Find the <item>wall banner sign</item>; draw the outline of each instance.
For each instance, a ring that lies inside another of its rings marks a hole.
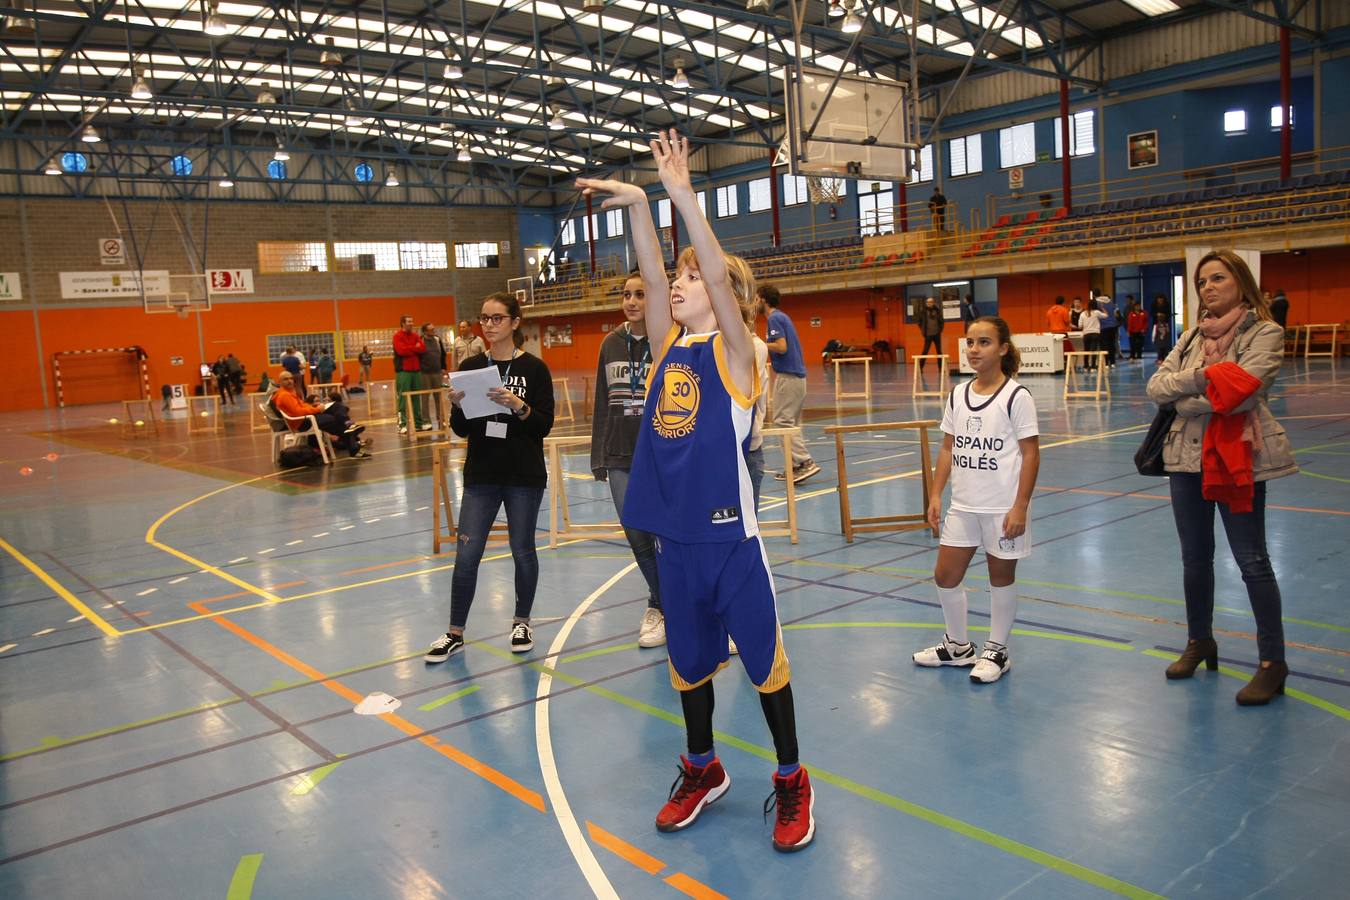
[[[139,272],[131,270],[59,273],[62,299],[141,298],[143,281],[145,293],[153,295],[168,295],[171,291],[169,271],[160,270]]]
[[[253,273],[251,269],[211,269],[206,271],[208,276],[208,289],[212,295],[221,294],[250,294],[254,293],[253,278]]]
[[[7,300],[23,300],[20,277],[20,273],[12,272],[0,272],[0,301]]]

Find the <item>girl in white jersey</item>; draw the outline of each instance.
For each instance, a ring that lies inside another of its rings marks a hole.
[[[1035,405],[1028,390],[1013,380],[1021,362],[1005,321],[994,316],[977,319],[965,335],[967,359],[977,377],[951,391],[940,426],[945,435],[927,514],[932,528],[942,527],[934,576],[947,630],[941,643],[913,654],[914,663],[923,666],[972,666],[971,681],[996,682],[1011,666],[1007,645],[1016,614],[1017,595],[1015,576],[1017,560],[1030,554],[1031,542],[1027,529],[1028,509],[1039,468],[1038,426]],[[978,657],[967,635],[967,596],[960,584],[978,547],[985,549],[989,571],[991,618],[988,640]],[[950,479],[952,487],[951,506],[944,521],[941,514],[942,492]]]

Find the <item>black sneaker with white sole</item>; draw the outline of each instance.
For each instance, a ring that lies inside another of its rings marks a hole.
[[[798,484],[813,476],[821,471],[819,466],[814,461],[810,460],[794,470],[792,479],[794,484]]]
[[[443,661],[463,647],[465,642],[461,634],[445,633],[434,641],[424,656],[424,661],[432,663],[438,663]]]
[[[533,646],[533,639],[532,630],[527,623],[518,622],[513,625],[510,641],[510,648],[512,652],[521,653],[531,650]]]

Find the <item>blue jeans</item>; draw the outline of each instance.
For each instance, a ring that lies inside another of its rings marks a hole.
[[[758,449],[746,452],[746,459],[749,477],[752,485],[756,516],[758,517],[761,484],[765,471],[764,452],[762,446]]]
[[[488,485],[465,485],[461,502],[455,563],[452,579],[450,630],[463,631],[474,597],[479,567],[491,527],[501,506],[505,504],[510,548],[515,568],[515,618],[528,621],[533,606],[539,573],[535,542],[538,514],[544,493],[543,487]]]
[[[1191,640],[1211,639],[1214,602],[1214,511],[1217,504],[1231,550],[1246,585],[1256,624],[1259,658],[1264,661],[1283,661],[1285,656],[1280,593],[1266,547],[1264,518],[1266,483],[1258,482],[1255,486],[1252,512],[1239,514],[1231,512],[1227,505],[1205,500],[1202,495],[1202,478],[1201,474],[1171,473],[1169,477],[1172,505],[1182,551],[1183,577],[1189,636]]]
[[[655,539],[653,535],[647,532],[624,527],[625,536],[632,550],[640,571],[645,579],[649,589],[648,608],[662,610],[656,560]],[[617,468],[607,468],[607,477],[612,499],[618,515],[622,518],[625,497],[631,473],[629,469]]]

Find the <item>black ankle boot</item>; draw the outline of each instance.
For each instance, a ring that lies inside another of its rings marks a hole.
[[[1248,706],[1267,705],[1275,695],[1284,693],[1284,684],[1288,674],[1287,664],[1283,661],[1276,661],[1267,666],[1259,666],[1251,681],[1237,693],[1236,700],[1239,705]]]
[[[1187,645],[1179,658],[1165,669],[1167,679],[1183,679],[1192,677],[1202,660],[1210,672],[1218,669],[1217,644],[1213,638],[1188,641]]]

